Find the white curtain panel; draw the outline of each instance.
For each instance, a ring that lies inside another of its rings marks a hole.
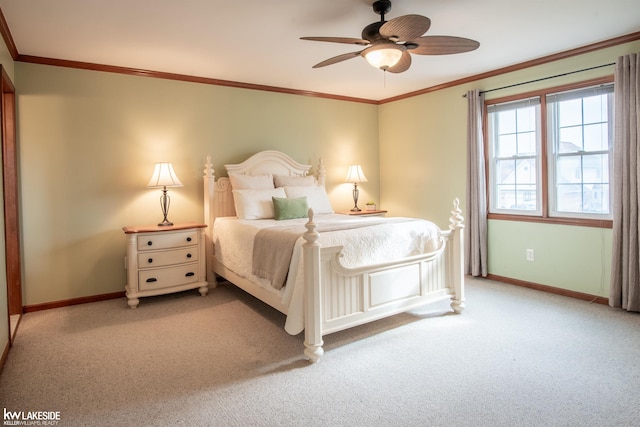
[[[639,229],[639,203],[640,167],[638,160],[640,141],[639,129],[640,125],[640,54],[632,54],[618,58],[615,71],[615,108],[613,188],[613,233],[612,266],[609,299],[609,304],[614,307],[620,307],[629,311],[640,311],[640,256],[639,244],[640,240]]]
[[[484,95],[477,90],[467,92],[468,110],[467,143],[467,174],[466,197],[466,215],[465,264],[465,270],[467,274],[486,277],[488,273],[487,250],[487,207],[485,161],[483,137],[483,113]]]

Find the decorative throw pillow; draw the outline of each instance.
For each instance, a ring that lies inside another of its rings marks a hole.
[[[276,220],[283,220],[299,218],[308,218],[308,206],[306,197],[290,198],[286,198],[272,197],[274,208],[274,215]]]
[[[272,197],[287,197],[283,188],[273,188],[272,189],[252,190],[233,190],[234,203],[237,215],[239,219],[270,219],[274,218],[274,211]]]
[[[274,189],[273,177],[271,174],[263,175],[254,175],[234,174],[230,174],[229,179],[233,190],[246,190],[251,189],[255,190],[260,189]]]
[[[315,177],[311,176],[296,176],[278,175],[274,175],[275,187],[296,186],[313,186],[317,185]]]
[[[288,198],[306,197],[307,199],[308,206],[313,209],[315,214],[321,214],[334,213],[327,194],[324,187],[320,186],[299,186],[293,187],[288,186],[284,188]]]

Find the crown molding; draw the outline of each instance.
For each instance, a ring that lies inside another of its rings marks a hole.
[[[7,23],[1,8],[0,9],[0,33],[11,55],[13,60],[15,61],[19,54],[16,46]]]

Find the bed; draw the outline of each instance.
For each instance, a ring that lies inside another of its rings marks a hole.
[[[463,239],[464,223],[458,200],[454,200],[448,229],[442,230],[429,221],[407,218],[355,217],[333,213],[325,189],[325,167],[321,159],[312,175],[312,165],[301,164],[282,152],[270,150],[257,153],[241,163],[225,165],[229,176],[217,178],[209,156],[204,169],[204,216],[206,224],[206,250],[208,282],[215,285],[218,275],[286,315],[285,329],[287,333],[295,335],[304,331],[304,357],[315,363],[323,354],[323,336],[332,333],[406,311],[427,303],[450,298],[453,312],[460,313],[464,308]],[[274,183],[272,188],[266,188],[268,180]],[[282,241],[276,250],[275,240]]]

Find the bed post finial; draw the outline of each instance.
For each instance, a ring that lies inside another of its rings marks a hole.
[[[452,287],[454,291],[452,298],[451,307],[455,313],[460,314],[465,307],[464,284],[464,230],[465,226],[462,211],[459,206],[460,202],[456,197],[453,202],[454,209],[451,212],[450,223],[449,227],[452,231],[453,235],[453,248],[452,282]]]
[[[317,172],[317,177],[318,185],[320,186],[325,187],[325,183],[326,171],[322,158],[320,158],[319,161]]]
[[[211,162],[211,156],[207,154],[205,168],[203,172],[205,177],[214,177],[215,169],[214,171],[213,166]]]
[[[449,220],[450,223],[449,228],[453,230],[457,228],[464,228],[464,218],[462,214],[462,211],[459,206],[460,203],[458,198],[454,198],[453,203],[454,208],[451,212],[451,216]]]
[[[316,229],[316,225],[313,221],[313,210],[309,208],[308,213],[309,221],[304,225],[307,229],[303,236],[305,242],[303,246],[304,272],[304,299],[305,307],[304,314],[305,346],[304,355],[312,362],[317,362],[324,352],[322,347],[323,343],[322,336],[321,293],[320,260],[320,244],[318,241],[319,235]]]

